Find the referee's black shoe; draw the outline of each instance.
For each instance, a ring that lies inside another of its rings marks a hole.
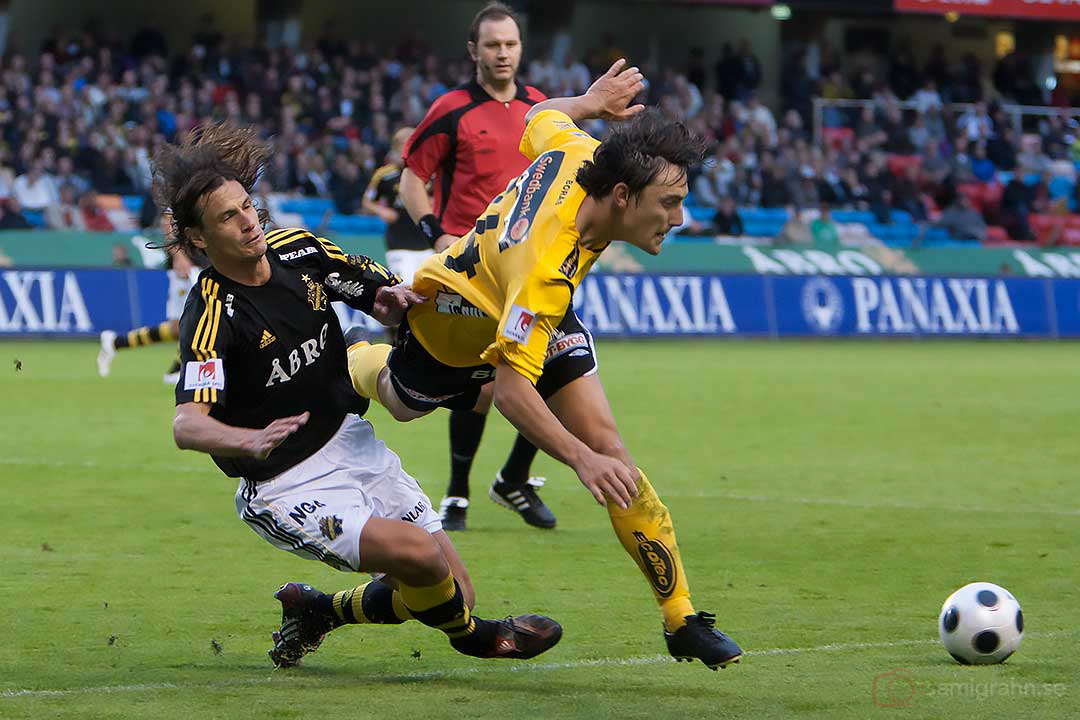
[[[712,670],[725,667],[729,664],[738,663],[742,655],[741,649],[730,637],[715,629],[715,615],[705,612],[686,616],[686,625],[672,633],[665,631],[665,638],[669,652],[678,662],[699,659]]]
[[[297,665],[305,655],[318,649],[326,634],[339,625],[332,613],[318,612],[314,602],[324,594],[306,583],[289,582],[283,585],[273,596],[282,603],[282,621],[279,630],[271,634],[275,644],[268,654],[276,667],[291,667]]]
[[[550,510],[538,496],[536,489],[543,486],[544,478],[533,477],[523,483],[512,483],[504,481],[499,471],[489,491],[489,497],[497,504],[518,513],[526,523],[532,526],[545,529],[553,529],[556,525],[556,518]]]

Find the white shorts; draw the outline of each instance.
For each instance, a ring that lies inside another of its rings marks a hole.
[[[434,249],[426,250],[387,250],[386,255],[387,267],[396,274],[401,277],[403,282],[411,285],[416,272],[423,262],[434,254]]]
[[[350,413],[335,435],[315,454],[270,480],[257,483],[247,480],[240,482],[235,498],[238,515],[272,545],[308,559],[317,559],[341,571],[361,571],[359,544],[362,530],[370,517],[410,522],[432,533],[442,530],[441,522],[429,499],[413,478],[403,471],[399,457],[375,437],[371,423]]]
[[[166,319],[178,321],[182,314],[190,291],[197,282],[199,273],[196,268],[191,268],[187,278],[181,277],[173,270],[167,270],[168,286],[166,305]]]

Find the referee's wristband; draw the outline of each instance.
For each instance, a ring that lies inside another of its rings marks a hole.
[[[435,241],[445,233],[438,218],[433,214],[429,213],[421,218],[417,223],[417,225],[430,242],[434,245]]]

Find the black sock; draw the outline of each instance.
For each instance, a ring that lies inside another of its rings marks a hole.
[[[469,476],[474,458],[480,443],[486,420],[486,415],[472,411],[455,410],[450,413],[449,427],[451,462],[451,474],[446,496],[469,498]]]
[[[529,478],[531,465],[537,453],[537,447],[522,435],[518,434],[510,453],[500,473],[504,482],[511,484],[524,484]]]

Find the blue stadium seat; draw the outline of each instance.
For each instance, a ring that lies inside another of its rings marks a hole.
[[[314,214],[322,214],[329,210],[333,211],[333,206],[332,201],[323,198],[313,197],[298,197],[287,200],[281,203],[281,210],[285,212],[298,213],[303,215]]]
[[[142,209],[144,200],[143,196],[133,195],[122,196],[122,202],[126,210],[138,216]]]

